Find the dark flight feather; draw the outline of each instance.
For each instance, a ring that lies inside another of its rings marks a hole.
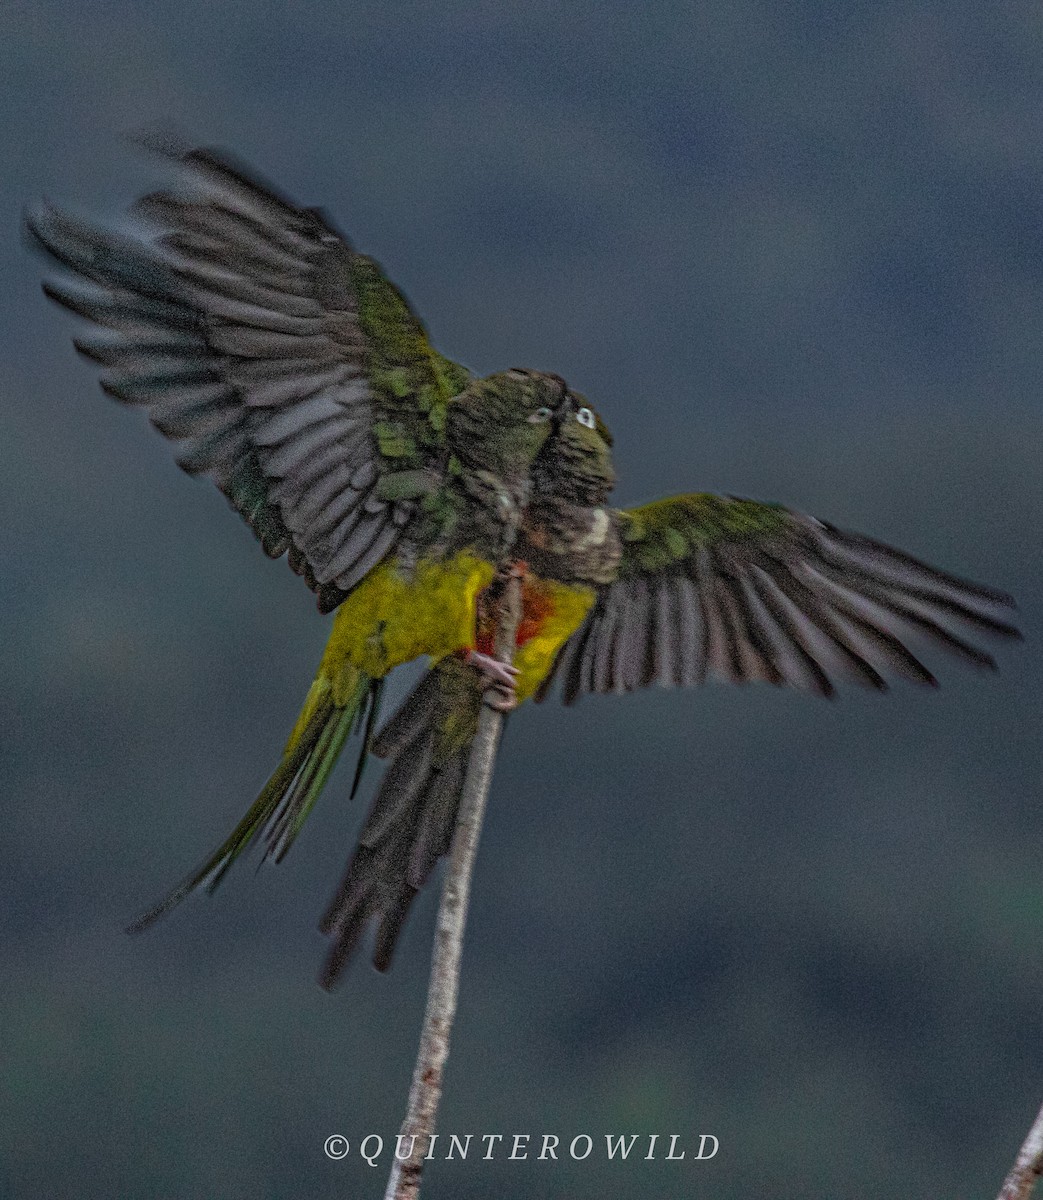
[[[1020,637],[1009,616],[1013,604],[1008,595],[934,568],[904,552],[784,508],[730,497],[694,495],[677,497],[633,510],[617,511],[624,548],[617,581],[603,588],[587,619],[558,656],[552,671],[562,678],[562,699],[569,705],[586,692],[629,691],[656,681],[667,684],[702,682],[708,674],[728,682],[760,680],[832,695],[837,681],[848,679],[876,690],[887,690],[885,672],[933,686],[935,678],[905,642],[918,637],[978,667],[993,668],[993,656],[973,642],[974,635]],[[549,680],[545,680],[537,699],[549,693]]]
[[[357,526],[355,494],[340,495],[338,464],[372,479],[422,466],[435,479],[443,469],[440,409],[469,376],[429,347],[422,325],[372,261],[359,256],[318,210],[300,208],[228,155],[214,150],[153,146],[180,174],[179,186],[145,195],[132,208],[150,236],[139,238],[95,227],[47,205],[25,218],[28,235],[73,279],[44,283],[49,298],[108,331],[108,338],[78,337],[77,349],[110,371],[101,384],[113,398],[145,408],[156,427],[176,443],[176,461],[188,472],[208,474],[258,533],[268,554],[293,552],[293,564],[329,609],[400,540],[417,510],[416,505],[375,490],[362,499],[366,520]],[[374,429],[391,415],[414,453],[414,460],[386,459]],[[352,529],[337,535],[338,520]]]

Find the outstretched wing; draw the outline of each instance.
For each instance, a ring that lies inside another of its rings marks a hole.
[[[445,405],[468,384],[469,373],[434,351],[418,318],[373,261],[357,253],[319,210],[298,208],[221,151],[165,150],[181,171],[180,186],[143,197],[133,210],[158,235],[146,241],[99,229],[49,207],[27,217],[27,230],[41,247],[78,278],[43,284],[47,296],[101,327],[102,333],[74,340],[81,352],[107,369],[102,388],[120,401],[145,408],[153,424],[176,444],[177,462],[188,472],[209,475],[256,532],[267,555],[289,554],[291,564],[318,594],[320,609],[328,612],[397,541],[422,496],[436,489],[442,468]]]
[[[689,494],[616,513],[624,549],[617,581],[602,589],[590,615],[565,646],[543,688],[544,694],[555,672],[561,679],[565,704],[588,692],[625,692],[657,682],[665,686],[698,684],[711,675],[728,682],[759,680],[832,695],[836,680],[848,679],[879,690],[886,689],[885,673],[932,685],[937,682],[905,642],[917,635],[976,665],[994,668],[993,658],[967,639],[977,633],[1020,637],[1008,619],[1013,603],[1005,594],[937,570],[894,548],[776,505],[707,494]]]

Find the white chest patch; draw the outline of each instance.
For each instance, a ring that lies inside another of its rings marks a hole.
[[[602,545],[605,541],[610,528],[610,521],[607,511],[601,508],[596,508],[591,515],[591,524],[589,529],[576,544],[576,549],[581,550]]]

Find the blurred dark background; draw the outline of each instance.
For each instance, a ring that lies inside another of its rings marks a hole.
[[[993,1195],[1043,1096],[1043,902],[1040,661],[1043,404],[1043,20],[1038,3],[617,3],[157,3],[9,0],[0,8],[0,279],[0,460],[3,780],[0,1194],[15,1197],[379,1197],[387,1171],[324,1158],[326,1135],[395,1134],[404,1108],[426,985],[435,895],[424,896],[388,978],[361,962],[333,997],[313,982],[325,946],[316,926],[367,802],[349,805],[343,768],[292,855],[279,870],[236,869],[214,900],[193,900],[147,937],[128,939],[120,928],[222,838],[268,773],[310,680],[328,625],[285,563],[269,563],[215,491],[182,475],[145,419],[106,400],[69,344],[76,322],[47,304],[18,233],[21,208],[45,195],[107,221],[162,177],[120,135],[156,120],[238,151],[305,204],[322,204],[412,297],[442,350],[482,373],[518,364],[559,372],[596,403],[616,433],[622,503],[698,487],[780,500],[1016,594],[1027,642],[1001,649],[998,677],[938,660],[941,692],[845,693],[833,704],[761,688],[662,693],[524,710],[510,723],[481,850],[441,1128],[447,1132],[653,1133],[720,1137],[712,1163],[435,1163],[425,1197],[966,1198]]]

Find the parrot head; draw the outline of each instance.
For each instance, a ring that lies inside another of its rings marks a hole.
[[[611,450],[613,437],[597,412],[581,394],[569,391],[555,418],[553,435],[548,439],[533,464],[532,477],[534,495],[550,495],[583,506],[603,504],[615,484],[615,476]]]
[[[556,430],[560,414],[567,406],[569,393],[561,377],[522,369],[513,369],[471,382],[449,405],[446,414],[447,441],[453,453],[470,466],[491,471],[504,478],[527,477],[535,459]]]

